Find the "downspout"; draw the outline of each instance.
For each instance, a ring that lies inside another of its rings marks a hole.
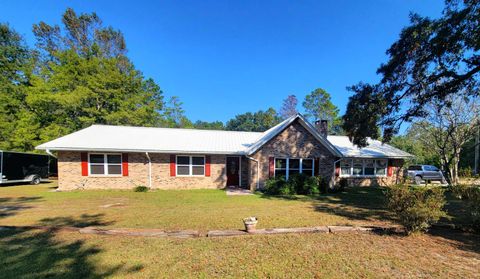
[[[335,184],[336,167],[336,164],[342,160],[342,158],[339,159],[335,161],[334,160],[333,167],[333,174],[332,176],[330,188],[333,189],[333,187]]]
[[[256,190],[260,189],[259,188],[259,173],[260,175],[259,168],[259,161],[256,159],[255,159],[252,157],[246,155],[246,159],[247,158],[255,162],[256,162],[257,168],[257,175]]]
[[[148,172],[149,176],[149,188],[153,187],[152,186],[152,179],[151,174],[152,176],[151,165],[151,159],[148,152],[145,152],[146,156],[148,160],[148,164],[149,170]]]
[[[46,151],[46,153],[55,158],[57,158],[57,156],[56,156],[48,149],[44,150]]]

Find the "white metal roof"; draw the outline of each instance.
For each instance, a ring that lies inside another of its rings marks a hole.
[[[330,142],[342,153],[344,157],[350,157],[373,158],[402,158],[413,157],[413,155],[377,140],[367,138],[368,146],[364,148],[359,148],[352,143],[347,136],[337,136],[329,135],[327,138],[329,142]]]
[[[37,146],[37,149],[62,150],[95,151],[119,151],[142,152],[187,153],[235,154],[241,154],[260,137],[264,133],[252,132],[244,132],[190,129],[159,128],[119,126],[99,125],[92,125],[92,126],[43,144]]]
[[[166,128],[96,125],[89,127],[40,145],[35,148],[44,150],[99,151],[126,152],[142,152],[204,154],[243,154],[248,155],[252,154],[276,135],[282,131],[296,119],[323,144],[329,150],[338,157],[362,157],[366,158],[381,157],[402,158],[411,156],[410,154],[378,141],[368,139],[370,146],[360,149],[355,146],[344,136],[328,136],[327,140],[321,136],[312,125],[299,114],[297,114],[264,132],[250,132],[188,129]]]

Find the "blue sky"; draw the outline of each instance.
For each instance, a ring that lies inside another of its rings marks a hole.
[[[26,38],[28,44],[33,45],[32,24],[44,21],[50,24],[59,24],[62,14],[68,6],[79,12],[96,12],[106,25],[110,25],[124,33],[129,51],[128,55],[146,77],[151,77],[160,85],[166,96],[179,96],[190,119],[211,121],[218,120],[225,121],[241,113],[272,107],[278,109],[286,95],[295,94],[301,102],[306,94],[319,87],[326,89],[332,96],[332,101],[344,112],[349,95],[346,86],[362,81],[377,82],[376,68],[386,60],[385,51],[398,37],[402,27],[408,24],[408,16],[411,11],[433,17],[440,16],[443,5],[443,0],[382,0],[348,1],[344,0],[318,1],[144,1],[118,1],[3,0],[0,9],[0,22],[7,22]]]

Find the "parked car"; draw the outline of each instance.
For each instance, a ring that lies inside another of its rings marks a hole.
[[[441,170],[434,166],[428,165],[412,165],[408,167],[407,173],[408,177],[412,179],[415,183],[415,184],[419,185],[424,181],[439,181],[443,184],[446,184],[447,182],[443,173]]]
[[[43,181],[47,181],[50,174],[50,169],[56,173],[56,160],[53,156],[39,154],[4,151],[0,150],[0,185],[10,183],[15,183],[28,182],[36,185]]]

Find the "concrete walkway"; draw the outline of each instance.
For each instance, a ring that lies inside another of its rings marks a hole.
[[[237,187],[227,187],[225,191],[226,191],[227,196],[231,196],[246,195],[253,195],[251,191],[249,190]]]

